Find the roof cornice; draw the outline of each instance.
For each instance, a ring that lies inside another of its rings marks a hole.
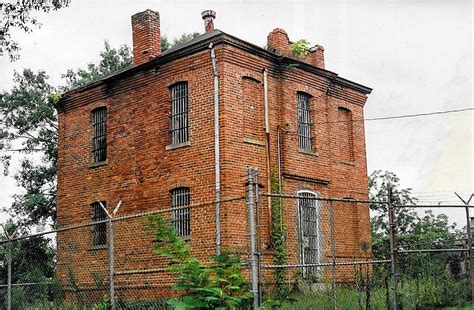
[[[329,79],[333,84],[337,84],[365,94],[370,94],[372,90],[371,88],[351,81],[338,76],[338,74],[309,64],[296,59],[280,55],[248,42],[215,29],[214,33],[204,34],[205,37],[195,42],[191,41],[184,45],[164,52],[150,61],[144,63],[136,66],[130,66],[122,70],[103,77],[96,81],[72,90],[64,94],[57,106],[59,109],[62,105],[62,101],[75,94],[84,92],[109,82],[122,79],[140,72],[159,67],[163,64],[191,55],[204,50],[208,49],[211,43],[215,46],[220,44],[224,44],[232,46],[277,63],[285,65],[294,65],[298,68],[303,70]]]

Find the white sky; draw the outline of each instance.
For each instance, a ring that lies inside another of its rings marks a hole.
[[[472,1],[413,1],[409,0],[391,1],[221,1],[100,1],[72,0],[70,7],[48,14],[37,14],[43,26],[29,34],[13,32],[22,48],[20,61],[11,63],[7,57],[0,58],[0,89],[7,90],[12,86],[13,71],[25,68],[43,69],[50,75],[52,84],[60,83],[60,75],[70,68],[84,67],[88,63],[96,60],[106,38],[114,46],[131,43],[130,15],[149,8],[160,12],[162,33],[172,38],[184,32],[204,31],[200,12],[210,8],[217,12],[215,23],[216,28],[260,46],[266,45],[266,35],[276,26],[285,29],[292,40],[305,39],[325,47],[326,68],[346,78],[373,88],[365,109],[367,118],[417,113],[473,107],[472,18]],[[458,202],[452,191],[458,191],[466,197],[474,190],[474,128],[472,111],[419,118],[366,122],[367,155],[369,172],[375,169],[391,170],[399,176],[403,187],[412,187],[423,202]],[[0,208],[11,204],[10,196],[16,191],[15,182],[11,177],[0,177]],[[463,210],[449,215],[456,221],[465,223]]]

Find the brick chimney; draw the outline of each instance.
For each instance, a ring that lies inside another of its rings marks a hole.
[[[306,60],[308,63],[312,65],[323,69],[325,68],[324,53],[324,47],[320,45],[314,45],[316,46],[310,48],[309,53]]]
[[[273,50],[278,53],[287,56],[291,54],[290,49],[290,43],[289,38],[285,30],[284,30],[280,28],[276,28],[272,32],[271,31],[267,37],[267,45],[270,50]]]
[[[148,9],[148,10],[134,14],[131,19],[132,21],[133,49],[133,63],[135,66],[146,62],[159,55],[161,50],[160,31],[160,20],[159,13]]]
[[[212,10],[206,10],[201,13],[201,14],[203,21],[204,19],[205,29],[205,33],[211,32],[214,31],[214,25],[213,20],[214,20],[216,16],[216,12]]]

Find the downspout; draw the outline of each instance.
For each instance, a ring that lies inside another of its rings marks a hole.
[[[265,124],[266,146],[266,155],[267,177],[267,192],[272,192],[272,176],[270,160],[270,137],[269,118],[268,95],[267,71],[264,67],[263,72],[263,76],[264,98],[264,120]],[[272,220],[272,212],[271,197],[267,196],[268,213],[270,237],[271,242]]]
[[[212,63],[213,70],[214,92],[214,147],[215,169],[215,217],[216,239],[216,255],[221,255],[221,239],[220,216],[220,155],[219,132],[219,98],[218,94],[219,90],[219,83],[217,65],[214,47],[212,42],[209,46]]]

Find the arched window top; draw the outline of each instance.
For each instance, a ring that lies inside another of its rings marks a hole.
[[[340,107],[342,106],[338,107],[338,110],[342,112],[349,113],[351,113],[351,110],[345,107]]]
[[[297,191],[297,196],[318,197],[318,193],[314,191],[307,189],[302,189]]]
[[[106,110],[107,108],[104,104],[103,106],[99,106],[91,110],[91,113],[94,113],[100,110]]]
[[[297,91],[297,97],[298,95],[304,97],[308,99],[312,99],[310,98],[314,97],[310,94],[304,91]]]
[[[243,78],[241,79],[245,80],[259,84],[262,83],[257,79],[248,75],[246,75],[241,77]]]
[[[169,85],[168,88],[171,89],[174,87],[179,86],[177,85],[182,85],[186,84],[187,86],[188,82],[189,81],[183,80],[182,81],[178,81],[173,83],[174,84]]]

